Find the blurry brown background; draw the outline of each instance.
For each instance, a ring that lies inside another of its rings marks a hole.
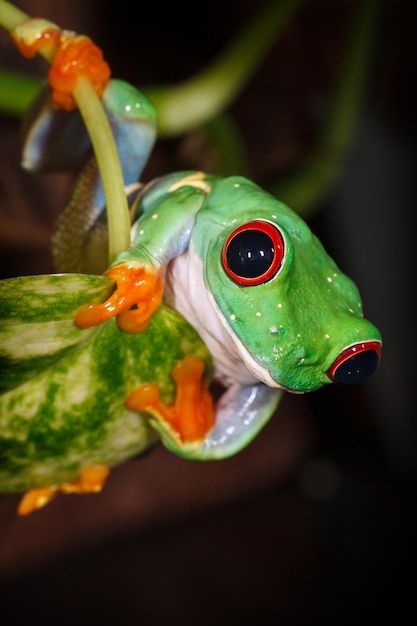
[[[411,358],[414,351],[414,236],[416,124],[415,119],[415,2],[381,1],[379,32],[363,107],[343,178],[309,222],[342,268],[356,280],[363,295],[366,315],[381,329],[384,340],[383,362],[374,378],[362,386],[325,388],[306,397],[286,395],[274,418],[255,441],[238,456],[218,463],[197,464],[178,459],[159,446],[144,458],[115,469],[100,496],[63,496],[26,519],[15,518],[16,496],[0,498],[0,603],[2,614],[11,614],[17,623],[36,616],[45,623],[156,624],[178,623],[281,624],[342,623],[360,618],[376,624],[383,617],[400,619],[401,611],[415,611],[413,577],[416,479],[416,417],[411,401]],[[336,75],[348,20],[355,3],[349,0],[306,0],[252,81],[230,109],[250,154],[250,176],[264,186],[295,169],[309,152]],[[191,8],[184,3],[139,5],[126,2],[23,0],[15,3],[31,15],[47,17],[62,26],[90,35],[103,49],[115,75],[138,85],[170,83],[189,77],[219,52],[231,35],[259,8],[248,1],[213,2]],[[19,122],[6,116],[0,119],[0,277],[52,271],[48,244],[54,219],[61,208],[72,181],[68,174],[32,176],[20,170]],[[199,133],[158,143],[145,174],[146,178],[176,169],[209,167]],[[0,33],[0,65],[42,74],[43,62],[21,60],[4,33]]]

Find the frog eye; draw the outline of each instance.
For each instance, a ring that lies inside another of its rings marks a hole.
[[[367,341],[350,346],[341,352],[327,372],[328,376],[335,382],[346,383],[361,383],[371,376],[375,371],[379,363],[381,351],[381,345],[379,341]]]
[[[262,284],[273,278],[281,267],[284,254],[284,240],[279,230],[271,223],[259,220],[254,220],[238,227],[229,235],[223,248],[222,261],[225,272],[237,284],[243,286],[250,286]]]

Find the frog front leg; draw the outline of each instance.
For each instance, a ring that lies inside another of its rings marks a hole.
[[[140,332],[145,329],[150,317],[162,300],[165,270],[169,262],[186,251],[189,245],[195,217],[210,190],[209,185],[193,184],[192,176],[183,178],[179,174],[175,183],[169,178],[171,185],[162,195],[153,201],[150,206],[146,205],[143,214],[135,225],[133,246],[120,254],[105,275],[115,278],[116,290],[104,303],[87,305],[78,312],[74,322],[81,327],[89,327],[116,316],[120,328],[128,332]]]
[[[103,304],[92,304],[84,306],[76,315],[75,324],[82,328],[92,327],[117,315],[119,327],[126,332],[140,332],[145,330],[152,314],[162,301],[163,289],[163,276],[162,271],[151,264],[139,263],[122,263],[107,271],[105,275],[114,278],[117,286],[113,294]],[[133,306],[136,306],[133,310],[128,310]]]

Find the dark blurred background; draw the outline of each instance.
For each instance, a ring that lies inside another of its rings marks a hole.
[[[343,174],[308,220],[342,269],[354,278],[362,293],[366,315],[381,329],[384,343],[382,364],[373,379],[355,387],[331,386],[303,397],[286,395],[272,421],[249,447],[232,459],[212,464],[195,464],[178,459],[159,446],[144,459],[134,460],[113,471],[101,495],[61,497],[28,518],[15,518],[16,495],[0,499],[0,601],[3,614],[13,615],[16,623],[36,616],[45,623],[157,624],[178,623],[280,624],[342,623],[363,618],[375,625],[382,617],[400,620],[403,613],[415,617],[414,582],[417,462],[416,419],[411,400],[411,383],[415,294],[414,228],[416,133],[415,61],[416,7],[414,1],[381,0],[376,41],[360,115],[344,163]],[[336,80],[350,16],[356,3],[350,0],[306,0],[243,92],[228,110],[240,131],[249,156],[249,176],[265,187],[296,170],[308,155],[326,111],[326,101]],[[114,75],[139,85],[176,83],[202,68],[264,3],[229,1],[190,6],[185,3],[139,5],[126,2],[22,0],[16,4],[33,16],[44,16],[65,27],[90,35],[104,50]],[[52,271],[48,244],[55,217],[60,211],[73,179],[67,174],[33,176],[20,170],[19,120],[6,116],[0,117],[0,232],[2,277]],[[159,142],[147,167],[146,178],[177,169],[211,167],[199,132]],[[22,60],[1,32],[1,65],[41,74],[42,62]]]

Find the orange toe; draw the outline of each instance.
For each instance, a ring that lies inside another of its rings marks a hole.
[[[119,316],[118,322],[121,329],[131,333],[140,332],[145,329],[152,314],[162,301],[163,291],[163,282],[161,277],[157,272],[148,270],[141,266],[134,266],[127,264],[122,264],[109,270],[105,275],[114,278],[117,284],[116,290],[103,304],[90,304],[82,307],[75,317],[75,322],[77,326],[84,328],[96,325],[115,316]],[[135,309],[129,310],[134,305]]]
[[[40,488],[29,490],[23,495],[18,507],[17,513],[21,516],[25,516],[46,505],[55,496],[57,491],[55,487],[51,486],[51,487]]]

